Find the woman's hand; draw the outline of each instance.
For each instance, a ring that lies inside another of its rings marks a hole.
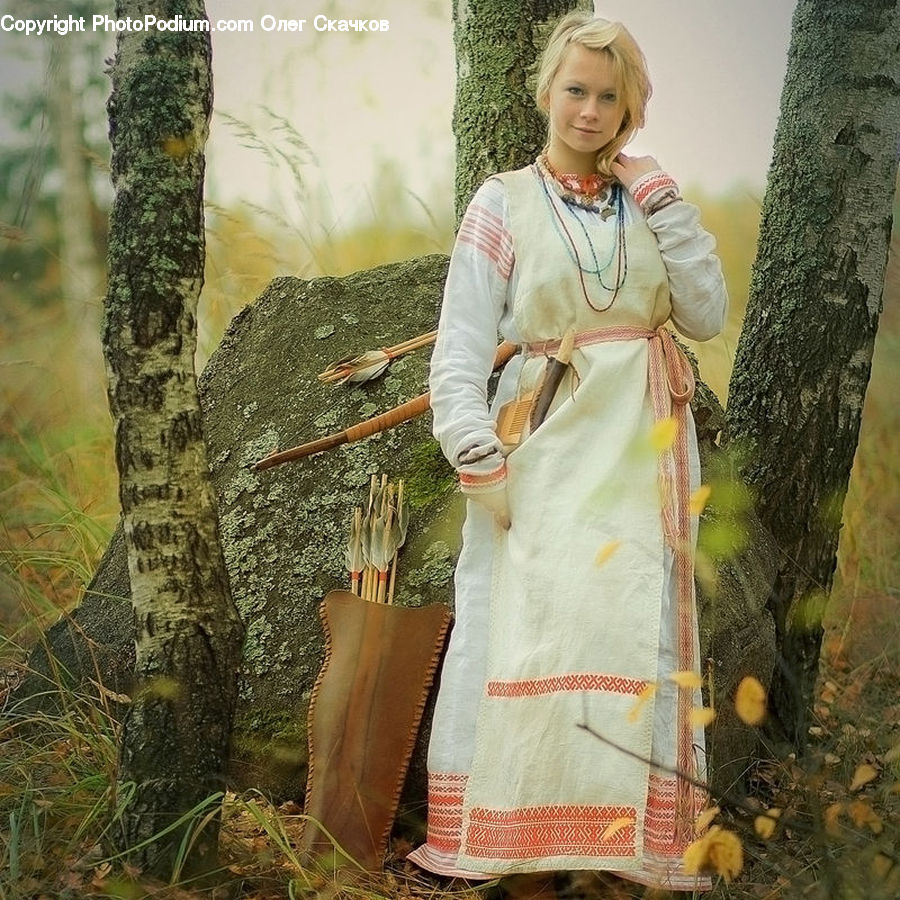
[[[466,491],[466,496],[471,500],[487,509],[494,517],[499,525],[506,531],[510,528],[509,508],[505,483],[501,488],[487,492],[470,493]]]
[[[643,175],[659,170],[660,166],[656,159],[650,156],[632,157],[619,153],[611,165],[611,169],[613,173],[626,189],[630,190],[631,186]]]

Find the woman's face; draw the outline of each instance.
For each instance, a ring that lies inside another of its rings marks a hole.
[[[566,50],[561,64],[550,85],[547,101],[550,124],[550,144],[548,154],[551,164],[560,171],[588,174],[595,172],[596,153],[617,135],[623,120],[624,105],[617,89],[612,59],[607,52],[591,50],[573,43]]]

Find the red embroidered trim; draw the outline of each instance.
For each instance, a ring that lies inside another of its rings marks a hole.
[[[645,177],[632,186],[632,194],[636,202],[642,206],[652,194],[664,189],[673,189],[677,191],[677,184],[669,175],[661,173],[652,177]]]
[[[492,488],[502,483],[507,478],[507,466],[504,459],[498,468],[486,474],[475,474],[464,472],[459,473],[460,484],[463,490],[470,492],[480,492],[486,489]]]
[[[676,827],[678,800],[678,786],[676,777],[665,778],[651,773],[649,780],[647,803],[644,824],[644,849],[649,852],[679,858],[692,838],[680,838]],[[694,786],[691,798],[691,814],[694,819],[706,806],[706,793]]]
[[[551,676],[539,679],[505,681],[495,680],[487,682],[487,695],[492,697],[515,698],[571,691],[601,691],[634,695],[639,695],[647,685],[646,681],[619,676],[596,673],[574,673],[565,675]]]
[[[438,790],[438,792],[457,793],[464,793],[469,777],[467,773],[457,773],[429,772],[428,777],[429,791],[433,788]]]
[[[627,806],[552,805],[504,810],[477,808],[471,810],[466,837],[465,853],[470,857],[510,859],[535,858],[554,856],[625,857],[635,856],[635,830],[636,808]],[[603,834],[611,823],[620,818],[631,818],[632,824],[621,827],[603,841]]]
[[[435,849],[452,854],[458,854],[461,840],[463,798],[468,778],[468,774],[456,773],[428,773],[428,802],[427,843]]]
[[[554,173],[560,184],[566,189],[576,193],[595,196],[602,190],[605,185],[605,181],[598,173],[594,173],[582,176],[576,173]]]
[[[457,241],[471,246],[488,257],[495,265],[498,275],[505,280],[509,280],[514,258],[511,235],[504,227],[501,219],[482,207],[472,204],[468,209],[460,226]]]

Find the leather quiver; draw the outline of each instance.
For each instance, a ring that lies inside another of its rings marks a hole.
[[[449,610],[440,603],[412,609],[368,601],[345,590],[330,591],[320,608],[326,639],[326,656],[313,690],[309,711],[309,768],[301,849],[308,858],[335,854],[336,849],[371,871],[380,870],[425,704],[443,646],[450,619]]]

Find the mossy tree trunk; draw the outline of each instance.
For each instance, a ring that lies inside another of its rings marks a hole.
[[[727,409],[726,444],[739,456],[741,473],[753,490],[758,514],[781,548],[776,580],[768,601],[775,618],[781,663],[776,671],[770,699],[776,729],[802,746],[817,670],[822,631],[820,614],[833,577],[842,510],[856,446],[881,304],[890,235],[900,133],[900,14],[896,0],[799,0],[795,13],[787,72],[746,317],[736,356]]]
[[[572,9],[591,9],[591,4],[579,0],[453,0],[453,15],[457,81],[453,125],[456,142],[455,208],[458,222],[478,186],[491,174],[521,167],[532,162],[545,143],[546,124],[533,99],[538,57],[557,19]]]
[[[215,503],[211,488],[193,362],[196,339],[196,307],[201,288],[205,251],[203,209],[204,148],[212,102],[209,32],[153,32],[119,33],[108,108],[115,196],[110,225],[109,278],[103,339],[107,364],[131,591],[136,621],[136,689],[125,720],[120,750],[119,790],[123,798],[133,783],[133,795],[121,820],[120,850],[137,846],[184,816],[185,823],[161,839],[148,842],[130,858],[145,870],[168,878],[183,835],[216,805],[214,800],[193,816],[187,814],[223,789],[243,629],[231,597],[219,540]],[[152,14],[162,19],[206,20],[203,0],[117,0],[116,18]],[[219,821],[214,815],[194,844],[186,872],[206,871],[215,860]]]

